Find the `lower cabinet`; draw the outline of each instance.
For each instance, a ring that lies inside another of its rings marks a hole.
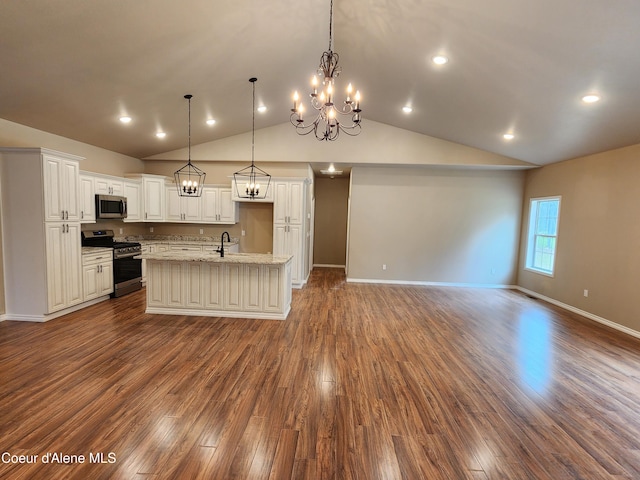
[[[47,269],[46,275],[48,291],[48,313],[55,312],[82,302],[81,263],[80,223],[65,223],[51,222],[46,224],[46,237]]]
[[[113,292],[113,261],[110,254],[100,253],[82,254],[83,285],[84,295],[83,301],[87,301],[107,295]]]
[[[285,319],[288,313],[291,301],[291,261],[283,265],[193,262],[147,261],[147,305],[153,314],[170,309],[184,309],[183,315],[195,310],[201,315],[214,313],[218,316],[243,316]]]

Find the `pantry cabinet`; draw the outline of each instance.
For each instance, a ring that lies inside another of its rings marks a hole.
[[[48,311],[53,312],[81,303],[83,299],[83,294],[81,276],[81,251],[80,238],[81,232],[79,223],[50,222],[46,227],[47,276],[48,304]]]
[[[47,153],[42,153],[41,157],[43,171],[45,211],[45,221],[80,221],[79,196],[79,165],[77,161],[58,155]]]
[[[0,148],[2,171],[3,236],[2,240],[4,252],[26,252],[22,254],[5,255],[4,261],[6,318],[15,320],[46,321],[81,303],[83,298],[82,282],[79,177],[79,163],[83,158],[43,148]],[[25,188],[20,179],[29,179],[31,188]]]
[[[306,281],[307,274],[304,261],[307,254],[307,245],[306,198],[307,186],[305,180],[289,180],[279,179],[273,182],[274,194],[274,200],[273,215],[274,219],[273,232],[273,254],[278,255],[292,255],[293,259],[291,268],[292,284],[297,287],[301,287]]]

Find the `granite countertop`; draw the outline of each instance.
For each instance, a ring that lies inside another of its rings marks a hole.
[[[90,247],[85,246],[81,247],[81,254],[94,254],[103,253],[107,254],[111,256],[113,251],[113,247]]]
[[[125,236],[115,237],[114,240],[119,241],[150,243],[175,244],[193,243],[206,244],[220,244],[222,238],[214,236],[190,235],[131,235],[129,236]],[[240,241],[235,237],[231,237],[231,242],[225,241],[225,244],[236,244]]]
[[[218,253],[179,251],[173,251],[169,252],[144,253],[139,257],[146,260],[167,261],[198,262],[215,263],[227,263],[277,265],[285,264],[293,258],[291,255],[281,255],[248,253],[225,253],[225,257],[221,257]]]

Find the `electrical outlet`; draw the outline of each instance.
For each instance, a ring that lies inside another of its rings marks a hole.
[[[496,274],[496,270],[495,268],[491,268],[491,275],[495,275]]]
[[[122,235],[123,233],[123,228],[119,228],[119,234]]]
[[[246,234],[245,230],[242,230],[241,232],[241,236],[245,236]]]
[[[385,264],[382,265],[382,270],[386,270],[387,269],[387,265]]]
[[[199,231],[201,235],[204,233],[204,229],[201,228]]]
[[[589,293],[590,292],[586,289],[584,289],[584,293],[583,291],[584,297],[588,297]]]
[[[150,227],[149,229],[150,233],[153,233],[154,231],[154,227]]]

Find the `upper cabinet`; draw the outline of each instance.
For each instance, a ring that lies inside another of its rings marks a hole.
[[[202,197],[202,222],[207,223],[234,224],[239,221],[239,207],[237,203],[232,200],[232,189],[228,187],[216,187],[207,185],[203,190]]]
[[[141,221],[152,222],[161,222],[165,220],[165,184],[167,177],[158,175],[144,174],[129,174],[125,176],[130,179],[135,179],[141,182],[142,190],[142,210]]]
[[[45,153],[42,155],[43,163],[43,167],[45,210],[45,221],[80,221],[79,194],[79,165],[77,160],[70,160],[62,156]]]
[[[304,218],[305,181],[288,181],[278,180],[273,182],[274,200],[274,223],[290,223],[299,224],[303,222]]]
[[[96,221],[95,204],[95,184],[93,175],[81,171],[79,178],[79,185],[80,219],[81,223],[92,223]]]
[[[124,196],[124,179],[117,177],[105,176],[97,174],[94,174],[95,190],[95,194],[105,195]]]
[[[234,177],[231,180],[231,190],[232,200],[236,202],[247,202],[270,203],[274,203],[274,183],[272,178],[270,183],[267,187],[266,195],[264,199],[259,199],[243,198],[238,195],[238,191],[242,192],[246,187],[242,185],[238,185],[236,189],[236,183]]]
[[[138,222],[142,220],[143,215],[142,186],[140,181],[138,180],[125,179],[123,183],[124,192],[123,196],[127,198],[127,217],[122,221],[127,222]]]
[[[186,223],[229,224],[236,224],[239,219],[239,207],[231,198],[231,188],[227,187],[208,185],[204,185],[201,197],[185,197],[178,194],[175,184],[168,184],[166,188],[166,209],[165,221],[169,222]]]
[[[201,197],[188,197],[179,195],[175,184],[167,184],[165,193],[166,203],[166,210],[165,221],[172,222],[196,223],[202,221],[202,204]]]

